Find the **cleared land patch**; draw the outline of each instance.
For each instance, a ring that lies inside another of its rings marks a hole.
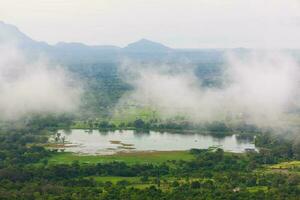
[[[167,161],[176,160],[191,160],[195,157],[187,151],[155,151],[151,152],[140,152],[124,153],[120,153],[112,155],[83,155],[66,152],[64,153],[58,153],[50,158],[49,157],[48,164],[70,164],[75,161],[77,161],[82,164],[87,163],[87,164],[106,163],[116,161],[120,162],[124,162],[128,164],[147,163],[159,164]]]

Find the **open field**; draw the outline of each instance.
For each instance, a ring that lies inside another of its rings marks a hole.
[[[148,177],[148,181],[142,181],[141,178],[143,177],[130,177],[110,176],[92,176],[86,178],[92,178],[97,182],[103,182],[101,183],[110,182],[113,184],[119,184],[123,182],[126,182],[127,187],[132,187],[136,188],[141,189],[152,186],[157,186],[157,181],[156,183],[157,178],[155,177]],[[182,184],[191,183],[195,181],[204,182],[207,180],[215,181],[212,179],[205,179],[189,177],[187,180],[187,178],[171,177],[167,176],[164,176],[160,177],[160,187],[163,191],[172,190],[173,186],[173,184],[175,181],[179,184]],[[250,192],[265,192],[269,189],[268,188],[267,186],[255,186],[251,187],[247,187],[246,189]]]
[[[290,169],[299,168],[300,170],[300,161],[293,161],[289,162],[284,162],[273,165],[272,165],[268,168],[275,169]]]
[[[132,122],[133,122],[137,119],[141,119],[146,122],[148,122],[151,120],[160,118],[157,112],[156,112],[152,109],[148,107],[137,107],[133,106],[131,107],[126,107],[121,109],[114,113],[113,117],[111,119],[101,118],[94,122],[108,121],[116,126],[121,125],[119,124],[124,123],[126,124]],[[91,128],[89,124],[85,121],[79,121],[74,121],[73,125],[70,127],[73,129],[89,129]],[[92,127],[96,129],[99,127]]]
[[[104,163],[116,161],[120,162],[124,162],[128,164],[145,163],[150,163],[157,164],[172,160],[190,160],[195,157],[187,151],[157,151],[153,152],[142,152],[126,153],[122,153],[111,155],[83,155],[75,154],[67,152],[63,153],[59,153],[53,157],[49,158],[49,164],[70,164],[74,161],[78,161],[82,164],[86,163],[90,164],[99,163]]]
[[[125,181],[127,186],[141,189],[152,186],[156,186],[157,184],[157,177],[148,177],[146,181],[141,181],[142,177],[130,177],[110,176],[92,176],[90,177],[85,177],[88,178],[92,178],[97,182],[103,182],[101,183],[110,182],[114,184],[117,184]],[[187,179],[185,178],[173,177],[167,176],[163,176],[161,177],[160,178],[160,189],[165,190],[163,191],[169,190],[172,188],[172,184],[176,181],[177,183],[182,184],[190,183],[194,181],[197,181],[202,182],[207,180],[209,179],[193,178],[191,177]]]
[[[265,173],[282,173],[291,175],[292,174],[299,174],[300,176],[300,161],[291,161],[287,162],[282,162],[277,164],[271,165],[266,166],[263,170],[262,172]]]
[[[119,108],[119,110],[115,112],[112,118],[112,122],[117,125],[118,125],[121,123],[127,123],[135,121],[137,118],[141,119],[145,121],[148,121],[152,119],[156,119],[160,118],[158,113],[156,111],[149,107],[139,107],[131,106],[129,107],[125,107]]]
[[[264,192],[268,190],[268,187],[266,186],[252,186],[254,187],[249,187],[246,189],[250,192],[255,192],[264,191]]]

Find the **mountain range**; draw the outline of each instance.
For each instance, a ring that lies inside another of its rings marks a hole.
[[[177,60],[187,60],[196,62],[201,61],[207,62],[212,59],[215,61],[221,59],[223,50],[219,49],[174,49],[157,42],[146,39],[142,39],[138,41],[129,44],[123,48],[117,46],[107,45],[96,45],[92,46],[81,43],[73,42],[69,43],[65,42],[60,42],[54,45],[50,45],[45,42],[37,41],[34,40],[21,31],[15,26],[0,21],[0,44],[5,42],[8,43],[13,43],[30,55],[46,54],[50,58],[57,61],[66,63],[81,62],[95,63],[102,62],[115,62],[121,59],[128,58],[132,59],[156,61],[161,60],[173,61]]]
[[[30,56],[46,55],[49,59],[62,64],[82,64],[117,63],[125,59],[138,60],[138,61],[155,62],[189,63],[198,65],[200,64],[223,63],[225,52],[232,51],[236,53],[242,54],[250,51],[251,49],[242,48],[228,49],[176,49],[168,47],[163,44],[146,39],[142,39],[129,44],[123,48],[111,45],[87,45],[82,43],[74,42],[69,43],[65,42],[60,42],[54,45],[49,45],[48,43],[34,40],[21,31],[15,26],[0,21],[0,43],[12,43],[16,45]],[[285,50],[299,58],[300,58],[300,50]]]
[[[24,52],[24,54],[30,58],[39,58],[41,55],[46,57],[52,63],[59,64],[71,71],[84,82],[87,88],[85,93],[86,107],[87,115],[94,112],[96,117],[100,113],[105,114],[110,113],[110,109],[115,105],[124,93],[131,89],[130,85],[124,82],[119,71],[122,61],[127,60],[145,63],[150,63],[153,68],[162,66],[159,64],[172,64],[169,66],[181,66],[188,67],[192,66],[196,76],[200,78],[203,86],[218,86],[222,83],[219,78],[222,74],[222,69],[226,50],[222,49],[175,49],[159,43],[145,39],[140,40],[129,44],[123,48],[115,46],[88,45],[81,43],[71,42],[73,43],[60,42],[54,45],[50,45],[44,42],[34,40],[22,32],[15,26],[0,22],[0,44],[11,43],[15,45]],[[237,53],[246,53],[249,49],[238,48],[240,49],[229,49]],[[298,51],[292,51],[296,56],[300,55]]]

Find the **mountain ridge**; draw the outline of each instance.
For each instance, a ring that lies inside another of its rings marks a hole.
[[[126,47],[122,48],[127,51],[144,51],[142,52],[151,51],[168,51],[172,49],[168,47],[163,44],[153,41],[143,38],[135,42],[129,43]]]
[[[80,42],[66,42],[62,41],[58,42],[54,45],[51,45],[46,42],[42,41],[37,41],[33,39],[24,33],[16,26],[0,21],[0,42],[3,41],[9,42],[10,41],[15,42],[20,45],[32,43],[41,43],[50,47],[58,47],[69,48],[73,47],[78,49],[79,48],[83,48],[106,49],[123,49],[127,51],[140,51],[138,50],[145,51],[152,51],[156,50],[157,51],[168,50],[172,49],[163,44],[149,40],[144,38],[134,42],[130,43],[125,47],[121,47],[113,45],[88,45],[84,43]]]

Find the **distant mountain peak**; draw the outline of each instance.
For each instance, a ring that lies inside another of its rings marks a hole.
[[[4,23],[6,22],[0,21],[0,27],[2,32],[6,31],[9,32],[7,31],[14,32],[19,34],[21,33],[17,27],[13,25],[9,24]]]
[[[144,38],[141,39],[135,42],[136,43],[158,43]]]
[[[128,44],[124,49],[127,51],[138,51],[143,52],[156,51],[169,51],[170,49],[170,48],[160,43],[156,42],[146,39],[143,38],[135,42]]]
[[[6,41],[23,42],[32,42],[32,39],[30,38],[19,30],[16,26],[9,24],[6,23],[2,21],[0,21],[0,41]]]

